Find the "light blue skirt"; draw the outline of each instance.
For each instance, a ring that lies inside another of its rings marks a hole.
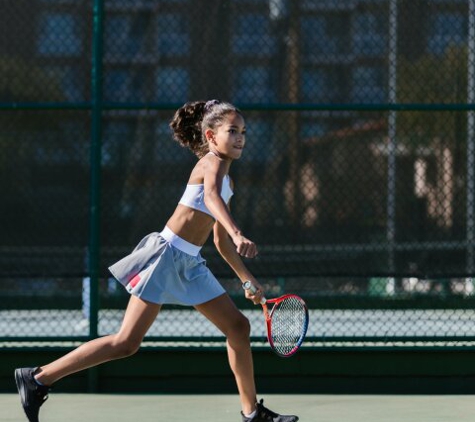
[[[175,304],[189,306],[199,305],[215,298],[225,293],[224,289],[206,265],[206,261],[201,257],[198,246],[190,244],[173,233],[166,227],[162,233],[155,232],[148,235],[141,240],[131,254],[109,267],[109,271],[126,289],[129,293],[147,301],[158,304]]]

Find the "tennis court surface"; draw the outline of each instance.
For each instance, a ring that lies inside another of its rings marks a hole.
[[[42,409],[40,415],[40,422],[81,422],[85,421],[98,422],[112,421],[117,422],[135,421],[146,422],[241,422],[239,400],[237,395],[121,395],[91,394],[69,394],[53,393]],[[475,396],[451,396],[433,395],[429,396],[379,395],[264,395],[265,402],[271,409],[284,413],[294,413],[299,415],[301,422],[445,422],[466,422],[475,420]],[[0,398],[1,422],[13,422],[26,421],[17,394],[2,394]]]

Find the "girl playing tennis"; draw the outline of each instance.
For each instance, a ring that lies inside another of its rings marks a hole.
[[[250,342],[250,323],[236,306],[201,258],[200,250],[212,231],[217,249],[242,282],[249,280],[258,288],[254,294],[246,290],[246,297],[258,305],[263,295],[262,288],[243,263],[241,257],[254,258],[258,252],[255,244],[243,235],[230,213],[228,205],[233,192],[233,185],[228,173],[233,161],[240,158],[246,142],[244,118],[239,110],[231,104],[214,100],[188,103],[177,110],[170,124],[174,138],[181,145],[188,148],[198,157],[181,200],[162,232],[149,234],[137,246],[132,253],[110,267],[111,273],[131,294],[121,327],[118,333],[89,341],[54,362],[35,368],[15,369],[15,377],[24,410],[30,422],[38,422],[39,409],[46,399],[51,385],[65,376],[108,361],[129,356],[137,351],[146,333],[156,318],[163,304],[177,304],[193,306],[207,318],[226,336],[229,363],[235,377],[241,402],[243,422],[296,422],[299,417],[280,415],[264,407],[263,400],[257,402]]]

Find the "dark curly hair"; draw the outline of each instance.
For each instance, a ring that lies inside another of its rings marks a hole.
[[[172,130],[174,139],[182,146],[190,149],[196,155],[200,158],[210,151],[204,134],[207,129],[214,129],[221,124],[225,116],[233,111],[242,115],[239,109],[229,103],[216,100],[211,100],[206,102],[202,101],[189,102],[185,104],[176,111],[174,116],[169,125]]]

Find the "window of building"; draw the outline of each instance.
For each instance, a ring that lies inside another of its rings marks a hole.
[[[341,80],[341,70],[339,71],[333,67],[320,67],[322,68],[309,69],[303,70],[301,74],[300,87],[301,97],[303,102],[313,103],[318,102],[329,102],[342,101],[343,84]]]
[[[386,53],[388,42],[388,31],[387,24],[385,20],[385,14],[377,13],[379,14],[366,12],[357,14],[353,17],[352,24],[352,34],[353,52],[358,55],[373,56],[379,56]]]
[[[125,165],[125,160],[127,160],[127,155],[123,153],[130,148],[130,140],[133,139],[133,131],[134,123],[128,121],[106,120],[103,131],[102,165],[106,167],[110,166]]]
[[[447,48],[453,45],[459,45],[464,43],[467,38],[467,18],[461,13],[456,13],[440,12],[434,14],[429,21],[428,52],[435,54],[443,54]]]
[[[168,103],[185,102],[189,100],[190,84],[189,70],[179,67],[164,67],[158,69],[156,72],[156,101]]]
[[[39,28],[37,42],[37,50],[40,55],[56,57],[76,57],[81,55],[83,47],[82,42],[82,32],[79,23],[79,18],[70,13],[55,13],[44,13],[39,20]]]
[[[314,137],[319,137],[325,135],[328,130],[327,125],[321,120],[310,122],[305,122],[301,125],[300,132],[301,139],[306,139]]]
[[[189,24],[186,14],[163,14],[156,17],[157,51],[158,55],[163,57],[176,56],[187,56],[190,52],[190,37],[188,32]]]
[[[151,100],[150,92],[150,88],[147,82],[148,80],[140,69],[129,68],[116,68],[106,71],[104,79],[104,98],[106,101],[119,102],[125,101],[136,102],[146,102]]]
[[[269,153],[273,148],[273,140],[271,124],[267,121],[263,119],[248,117],[250,118],[246,118],[246,137],[247,141],[243,155],[241,159],[246,162],[263,163],[269,159]]]
[[[234,22],[234,27],[232,33],[232,49],[234,54],[241,55],[251,55],[254,57],[271,57],[275,52],[275,41],[271,34],[268,16],[261,14],[246,14],[237,18]]]
[[[237,69],[234,75],[234,82],[232,86],[233,92],[233,101],[237,103],[263,103],[275,101],[275,94],[270,82],[270,70],[268,67],[258,66],[246,66]]]
[[[384,73],[381,67],[360,66],[353,68],[352,79],[351,98],[353,102],[372,103],[381,103],[386,101],[386,90],[384,84]]]
[[[347,15],[332,14],[328,15],[305,17],[301,19],[301,33],[302,53],[306,59],[315,60],[315,59],[328,60],[330,56],[335,56],[345,54],[349,52],[348,33],[348,22]]]
[[[343,1],[329,0],[301,0],[301,6],[302,10],[307,11],[315,11],[328,10],[332,11],[339,10],[353,10],[361,0],[347,0]],[[389,0],[382,0],[386,2]]]
[[[136,59],[142,59],[148,56],[150,49],[148,40],[149,34],[153,27],[153,23],[146,14],[132,14],[130,15],[113,15],[105,19],[105,35],[104,39],[105,45],[104,52],[108,60],[115,60],[120,61]]]

